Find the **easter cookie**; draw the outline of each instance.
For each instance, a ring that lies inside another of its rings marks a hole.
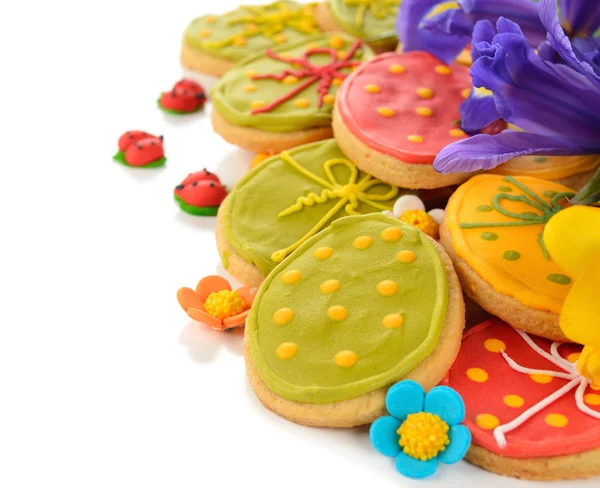
[[[254,152],[276,153],[303,144],[332,137],[331,114],[338,87],[354,68],[373,55],[372,51],[358,40],[343,34],[314,36],[307,41],[274,48],[248,58],[226,74],[212,90],[213,112],[213,128],[227,141]]]
[[[455,62],[450,68],[426,52],[383,54],[365,63],[356,70],[341,87],[334,110],[333,125],[335,137],[343,151],[362,169],[382,180],[407,188],[422,189],[433,189],[461,183],[470,177],[470,173],[438,174],[433,167],[433,161],[440,150],[449,144],[467,137],[460,129],[459,105],[470,92],[471,80],[467,68]]]
[[[317,22],[321,29],[328,32],[335,31],[343,31],[366,41],[375,51],[380,52],[393,50],[397,45],[395,26],[397,14],[401,0],[327,0],[317,6],[315,14]]]
[[[464,325],[464,304],[459,283],[448,257],[437,243],[418,230],[392,217],[380,214],[343,217],[307,241],[269,275],[258,291],[246,324],[244,351],[249,380],[260,401],[269,409],[288,420],[305,425],[336,427],[350,427],[369,423],[385,413],[385,395],[389,387],[403,378],[415,380],[428,390],[437,385],[446,374],[458,353]]]
[[[458,356],[448,375],[447,384],[461,394],[466,406],[466,424],[472,432],[473,444],[466,457],[468,461],[496,473],[528,479],[545,480],[586,478],[600,474],[600,391],[591,386],[586,378],[580,375],[575,364],[581,352],[581,346],[567,343],[563,344],[532,336],[514,329],[497,319],[493,319],[472,329],[466,333]]]
[[[574,190],[580,190],[593,176],[600,164],[600,156],[596,155],[581,155],[579,156],[521,156],[513,159],[491,170],[491,173],[507,176],[513,175],[526,176],[557,182]]]
[[[295,148],[268,159],[249,172],[233,189],[220,208],[216,234],[219,253],[227,256],[227,271],[244,284],[258,286],[277,264],[313,235],[325,228],[333,221],[347,215],[372,213],[391,210],[400,191],[397,187],[387,184],[359,171],[354,164],[345,157],[334,140],[328,140]]]
[[[187,68],[202,73],[217,76],[221,76],[243,58],[271,47],[291,42],[297,42],[320,32],[315,20],[313,4],[304,5],[291,1],[284,0],[257,6],[244,5],[221,16],[206,15],[193,20],[184,33],[181,57],[182,64]]]
[[[447,204],[445,220],[440,230],[442,243],[453,261],[467,295],[489,312],[501,318],[514,327],[553,340],[567,340],[558,325],[558,315],[561,311],[564,300],[571,287],[571,279],[550,256],[544,244],[543,234],[546,223],[567,204],[567,199],[575,195],[570,189],[556,183],[528,177],[505,177],[497,175],[479,175],[460,186]]]

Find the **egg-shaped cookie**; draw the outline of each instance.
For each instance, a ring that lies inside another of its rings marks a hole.
[[[394,218],[380,213],[341,218],[303,244],[270,274],[259,289],[246,325],[244,351],[249,380],[260,401],[276,414],[300,424],[333,427],[348,427],[369,423],[385,413],[385,392],[399,380],[409,378],[418,382],[427,390],[438,384],[448,371],[458,352],[464,326],[464,304],[459,283],[450,260],[440,245],[417,229]]]
[[[220,207],[216,232],[217,245],[225,267],[228,272],[247,285],[258,286],[275,266],[313,235],[324,229],[333,221],[347,215],[375,213],[391,209],[401,192],[397,187],[380,181],[361,171],[341,151],[335,141],[329,140],[301,146],[268,159],[247,174],[234,188]]]
[[[337,98],[333,118],[334,135],[343,151],[362,169],[385,181],[407,188],[418,189],[433,189],[461,183],[470,177],[470,173],[439,174],[432,166],[438,153],[448,144],[467,138],[466,134],[460,129],[460,104],[469,95],[471,88],[471,79],[467,68],[457,63],[447,66],[429,53],[421,52],[389,53],[378,56],[360,66],[343,85]]]
[[[213,128],[227,141],[253,152],[273,154],[300,145],[332,137],[331,121],[333,107],[339,87],[352,70],[373,56],[373,52],[359,40],[341,33],[316,36],[302,42],[276,47],[247,58],[221,78],[211,92],[214,108],[212,116]]]
[[[315,21],[315,4],[302,4],[287,0],[260,5],[243,5],[234,10],[221,15],[207,15],[194,19],[187,28],[183,37],[181,60],[184,67],[200,73],[216,76],[221,76],[244,58],[255,53],[282,44],[298,42],[321,32]]]
[[[445,219],[440,229],[441,241],[453,261],[462,282],[465,293],[485,309],[513,326],[529,333],[555,340],[566,340],[558,321],[565,297],[571,288],[571,279],[550,256],[544,244],[543,232],[549,219],[567,205],[574,192],[568,188],[553,182],[534,178],[493,175],[477,175],[459,187],[450,199],[446,211]]]

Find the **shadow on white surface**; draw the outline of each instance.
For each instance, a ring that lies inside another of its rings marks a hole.
[[[119,166],[122,172],[127,174],[128,177],[132,179],[141,184],[148,183],[155,180],[161,176],[166,170],[165,166],[154,168],[142,168],[128,167],[113,160],[113,165]],[[168,158],[165,164],[168,165],[169,163]]]
[[[234,355],[242,357],[243,353],[243,330],[237,329],[227,332],[216,331],[205,325],[191,320],[181,331],[179,337],[179,341],[180,345],[187,347],[189,357],[196,362],[204,364],[213,362],[219,354],[221,348],[224,348]]]
[[[174,208],[177,213],[174,219],[179,223],[197,229],[208,232],[214,232],[216,224],[216,217],[209,217],[197,216],[189,214],[181,210],[173,198],[173,204]]]
[[[162,110],[161,111],[163,117],[167,123],[175,128],[181,128],[190,125],[198,123],[199,119],[203,119],[208,116],[206,106],[197,112],[189,114],[184,114],[180,115],[176,114],[172,114]]]

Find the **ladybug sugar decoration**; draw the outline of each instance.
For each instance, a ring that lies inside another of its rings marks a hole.
[[[206,169],[189,175],[175,188],[174,197],[182,210],[187,213],[198,216],[216,216],[219,207],[227,195],[227,191],[216,174],[210,172]]]
[[[170,91],[162,93],[158,101],[158,105],[160,109],[168,113],[179,115],[194,113],[200,110],[203,106],[207,98],[201,85],[194,81],[189,79],[182,79],[176,83]]]
[[[166,161],[163,144],[163,136],[158,137],[146,132],[137,130],[125,132],[119,139],[118,144],[119,151],[113,156],[114,160],[128,166],[149,168],[162,166]]]

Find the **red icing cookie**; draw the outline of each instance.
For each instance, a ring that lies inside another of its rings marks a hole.
[[[340,89],[337,107],[342,123],[361,141],[369,147],[407,163],[431,165],[439,151],[447,145],[467,137],[460,129],[460,118],[459,107],[471,90],[471,79],[467,68],[457,63],[447,67],[431,54],[423,52],[391,53],[380,55],[361,65],[346,81]]]
[[[477,326],[465,334],[459,355],[449,373],[447,384],[460,393],[466,405],[466,424],[472,432],[473,444],[499,455],[510,458],[533,458],[571,455],[600,448],[600,391],[595,391],[577,375],[574,363],[582,349],[580,345],[555,343],[517,331],[498,319],[493,319]],[[537,404],[545,401],[547,405],[526,419],[520,417]],[[577,400],[578,396],[583,409],[578,408]],[[509,358],[503,356],[502,349]],[[552,395],[557,397],[553,402]]]

